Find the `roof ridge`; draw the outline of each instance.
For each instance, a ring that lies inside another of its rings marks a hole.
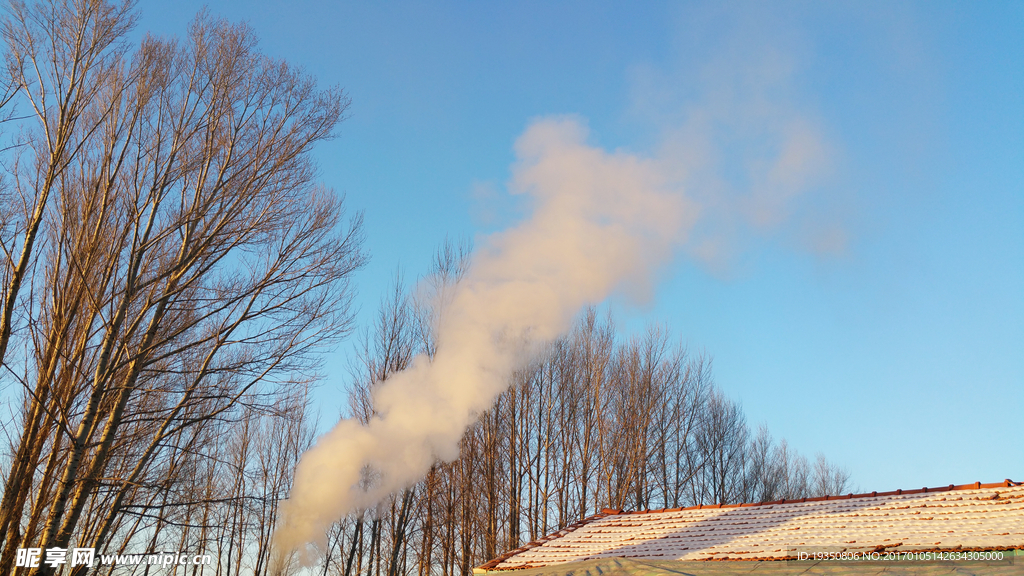
[[[929,493],[962,490],[971,490],[1004,487],[1014,487],[1024,485],[1024,482],[1016,482],[1010,479],[1005,479],[1004,481],[995,483],[983,483],[979,482],[957,485],[951,484],[947,486],[906,490],[898,489],[894,491],[862,493],[857,494],[851,493],[843,495],[827,495],[819,497],[808,497],[793,499],[783,499],[771,501],[729,504],[713,504],[684,507],[638,510],[604,509],[602,512],[608,515],[617,514],[640,514],[673,512],[708,509],[749,507],[837,500],[844,500],[858,498]]]

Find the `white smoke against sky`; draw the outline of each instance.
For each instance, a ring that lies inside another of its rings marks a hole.
[[[517,140],[510,192],[526,196],[533,211],[523,222],[479,241],[466,276],[456,285],[438,323],[436,356],[415,358],[409,368],[374,386],[374,414],[366,426],[353,419],[342,420],[300,459],[289,499],[283,503],[276,539],[279,550],[303,550],[307,544],[324,544],[326,528],[347,514],[374,506],[389,495],[417,482],[437,460],[455,460],[463,433],[506,387],[511,372],[528,359],[529,343],[545,343],[565,332],[580,309],[616,294],[649,295],[658,270],[682,250],[711,262],[717,257],[713,243],[729,233],[704,234],[698,243],[689,238],[701,226],[726,229],[744,226],[762,231],[778,227],[786,220],[790,203],[818,183],[831,152],[816,121],[774,96],[789,77],[772,73],[776,64],[770,61],[764,66],[739,70],[741,91],[732,84],[710,83],[710,91],[665,131],[657,153],[647,157],[623,151],[610,152],[591,144],[584,120],[572,116],[535,120]],[[736,162],[727,162],[730,152],[719,137],[724,128],[732,142],[757,141],[744,144]]]
[[[818,256],[838,256],[846,251],[847,231],[855,202],[850,191],[836,185],[836,172],[841,169],[841,154],[819,113],[814,90],[807,90],[816,52],[788,8],[746,3],[740,11],[730,4],[689,4],[680,12],[681,31],[676,36],[675,59],[667,66],[640,64],[630,70],[632,94],[628,117],[653,135],[651,147],[656,149],[669,178],[683,184],[688,198],[702,210],[683,251],[714,271],[727,272],[739,255],[751,252],[767,238]]]
[[[665,181],[658,161],[623,153],[609,153],[587,144],[587,128],[576,118],[554,118],[534,122],[515,144],[518,161],[510,187],[513,193],[528,195],[534,208],[530,219],[485,239],[473,255],[468,273],[457,286],[438,324],[436,355],[417,357],[409,368],[375,387],[373,398],[376,413],[365,427],[356,420],[343,420],[300,459],[290,499],[284,503],[277,542],[288,550],[323,539],[326,526],[353,510],[371,507],[389,494],[415,483],[435,461],[455,459],[463,432],[506,386],[510,372],[524,359],[524,342],[549,342],[566,330],[581,307],[606,299],[617,288],[641,289],[653,276],[653,271],[671,257],[673,248],[683,242],[697,210]],[[369,486],[359,483],[365,470],[371,470],[376,480]]]

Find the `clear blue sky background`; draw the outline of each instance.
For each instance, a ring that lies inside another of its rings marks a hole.
[[[247,0],[210,2],[212,14],[249,22],[261,37],[264,51],[304,67],[324,84],[340,84],[352,98],[351,117],[343,124],[340,138],[318,149],[325,183],[346,194],[350,208],[365,210],[367,242],[373,261],[357,278],[365,322],[398,269],[415,279],[445,236],[474,238],[522,216],[504,196],[516,139],[533,118],[574,113],[589,122],[593,146],[654,155],[667,130],[694,107],[715,101],[715,87],[755,75],[765,61],[781,63],[783,82],[769,85],[772,102],[813,122],[828,145],[828,172],[793,208],[793,218],[768,233],[741,230],[732,235],[730,256],[710,264],[681,255],[664,274],[653,300],[644,306],[610,304],[627,330],[662,321],[691,347],[713,355],[717,383],[743,406],[752,426],[762,422],[810,458],[819,451],[852,470],[854,482],[866,491],[1024,478],[1024,443],[1020,442],[1024,397],[1024,2],[947,3],[837,2],[809,4],[612,2],[341,3],[298,0],[286,3]],[[180,36],[201,3],[144,1],[141,29]],[[341,403],[348,345],[329,364],[332,376],[322,392],[327,420]],[[845,240],[822,252],[801,238],[819,222]],[[723,145],[722,153],[766,143],[742,142],[743,135]]]

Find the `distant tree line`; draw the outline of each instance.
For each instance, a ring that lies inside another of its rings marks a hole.
[[[784,441],[775,441],[764,424],[752,432],[740,407],[714,384],[709,358],[691,354],[674,342],[666,328],[654,325],[638,335],[619,336],[611,319],[590,308],[582,313],[570,333],[546,346],[530,364],[513,374],[508,388],[463,437],[459,459],[435,465],[422,481],[373,509],[360,511],[334,525],[321,565],[324,574],[378,576],[404,574],[463,575],[495,556],[608,508],[636,510],[765,501],[847,493],[850,474],[820,455],[812,464]],[[446,287],[457,281],[465,265],[457,250],[448,245],[440,251],[425,291],[407,296],[399,283],[381,305],[373,327],[365,333],[361,364],[351,394],[351,415],[365,420],[373,416],[372,387],[405,367],[418,352],[432,352],[431,328]]]

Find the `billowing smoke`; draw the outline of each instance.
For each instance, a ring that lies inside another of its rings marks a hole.
[[[456,459],[460,437],[479,414],[487,409],[506,386],[511,372],[527,357],[528,344],[548,341],[565,332],[582,306],[602,301],[620,287],[644,294],[656,268],[668,259],[695,219],[694,209],[663,175],[667,172],[655,161],[623,153],[609,153],[586,144],[587,129],[573,118],[541,120],[531,125],[515,144],[518,158],[510,188],[515,193],[527,195],[534,211],[523,223],[485,239],[473,256],[468,273],[457,286],[439,322],[435,358],[417,357],[409,368],[378,385],[373,397],[376,414],[365,426],[354,420],[343,420],[300,459],[290,499],[284,503],[276,542],[286,550],[323,540],[325,528],[348,512],[373,506],[389,494],[417,482],[436,460]]]
[[[747,234],[764,235],[788,220],[793,224],[806,192],[818,186],[832,154],[816,123],[784,97],[790,74],[772,58],[751,69],[709,84],[706,96],[682,118],[663,122],[662,145],[653,159],[589,146],[586,127],[575,118],[544,119],[533,123],[518,140],[510,192],[526,196],[533,213],[518,225],[484,239],[473,256],[467,275],[456,285],[438,323],[436,356],[415,358],[410,368],[377,385],[373,394],[375,414],[366,426],[354,420],[343,420],[304,455],[297,469],[290,500],[284,503],[276,540],[281,550],[292,550],[323,540],[326,527],[349,512],[372,507],[388,495],[417,482],[435,461],[456,459],[460,437],[479,414],[488,409],[507,384],[511,372],[529,358],[529,351],[565,332],[580,309],[619,291],[635,296],[648,296],[657,271],[679,249],[714,268],[727,260],[733,246]],[[825,222],[820,213],[805,213],[805,221]],[[827,231],[841,238],[841,229],[829,227]],[[737,68],[720,64],[715,70]]]
[[[455,287],[438,323],[436,356],[416,358],[408,369],[378,384],[373,394],[375,414],[367,425],[344,419],[303,456],[296,472],[290,499],[284,503],[276,540],[280,550],[302,549],[308,543],[323,542],[327,526],[351,512],[372,507],[390,494],[417,482],[435,461],[456,459],[461,435],[505,388],[511,372],[529,358],[529,350],[564,333],[581,307],[600,302],[617,291],[646,297],[660,265],[669,261],[678,249],[713,268],[723,265],[746,237],[763,236],[785,223],[806,228],[805,249],[824,253],[842,248],[842,231],[807,192],[821,186],[834,151],[806,106],[794,106],[790,85],[795,68],[782,52],[744,43],[745,34],[737,34],[700,74],[704,88],[694,101],[679,95],[693,86],[686,74],[678,81],[653,69],[640,74],[636,113],[651,120],[660,134],[658,153],[650,159],[623,152],[608,152],[588,144],[586,127],[576,118],[538,120],[518,139],[510,192],[525,195],[533,211],[523,223],[479,241],[467,274]],[[663,113],[689,100],[681,115]]]

